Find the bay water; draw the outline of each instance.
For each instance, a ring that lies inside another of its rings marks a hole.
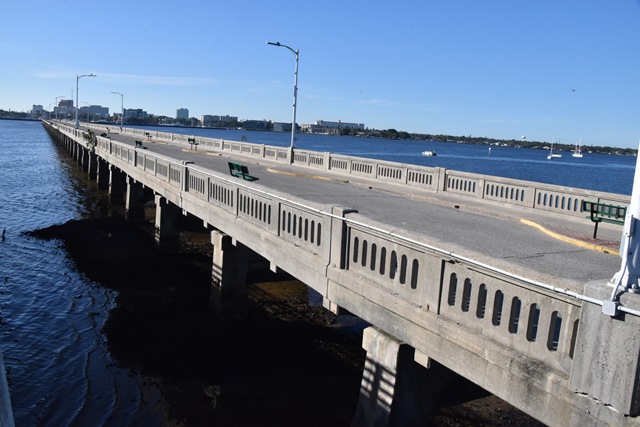
[[[108,352],[101,328],[115,302],[116,292],[92,282],[73,266],[60,242],[35,239],[24,233],[71,220],[105,216],[106,194],[96,188],[52,141],[39,122],[0,120],[0,228],[5,237],[0,243],[0,348],[4,356],[16,426],[161,425],[166,422],[166,404],[157,388],[135,373],[119,368]],[[572,158],[568,152],[561,158],[546,160],[547,151],[504,147],[492,147],[422,141],[403,141],[300,134],[295,142],[298,148],[458,170],[623,194],[631,194],[636,158],[585,153],[583,159]],[[290,134],[284,133],[184,128],[156,128],[171,132],[288,147]],[[423,150],[437,151],[436,157],[421,156]]]
[[[40,122],[0,120],[0,227],[5,237],[0,243],[0,347],[4,357],[16,426],[161,425],[163,400],[156,389],[147,385],[143,378],[120,368],[111,360],[101,328],[114,301],[115,293],[92,282],[76,270],[58,241],[47,241],[30,237],[23,233],[68,221],[103,214],[99,210],[101,193],[90,189],[85,178],[78,175],[78,168],[54,144]]]

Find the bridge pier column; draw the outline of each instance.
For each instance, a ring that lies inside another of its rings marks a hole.
[[[167,250],[177,246],[179,242],[179,225],[182,215],[181,209],[160,195],[156,194],[155,197],[156,212],[155,227],[155,241],[162,249]]]
[[[81,147],[80,150],[80,158],[81,168],[83,172],[88,172],[89,170],[90,154],[88,150]]]
[[[128,178],[127,183],[125,203],[125,217],[129,220],[144,220],[144,189],[143,185],[132,178]]]
[[[415,360],[427,359],[424,355],[416,352],[414,348],[388,335],[375,327],[369,327],[363,331],[363,348],[367,351],[358,404],[352,423],[352,427],[405,427],[429,425],[432,413],[446,386],[458,379],[457,375],[436,362],[432,362],[428,369],[420,363],[428,365],[427,360],[419,363]]]
[[[109,189],[110,180],[110,176],[109,163],[99,158],[97,160],[97,174],[96,178],[99,189],[104,190]]]
[[[82,155],[83,151],[81,146],[79,142],[75,142],[74,147],[74,159],[77,165],[81,165],[82,163]]]
[[[246,317],[248,309],[247,277],[250,265],[251,251],[245,246],[237,241],[235,247],[231,237],[214,229],[211,233],[211,240],[213,247],[212,280],[210,305],[214,313],[222,318],[230,318],[241,319]]]
[[[94,153],[96,152],[89,152],[88,167],[88,171],[89,179],[96,179],[97,177],[98,161],[98,156]]]
[[[123,202],[124,200],[126,189],[126,174],[119,170],[112,165],[110,169],[109,194],[110,200],[113,202]]]

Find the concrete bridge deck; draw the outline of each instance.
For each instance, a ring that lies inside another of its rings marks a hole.
[[[579,219],[542,211],[538,211],[445,193],[407,191],[403,185],[386,184],[362,178],[323,171],[313,171],[297,166],[262,159],[258,162],[253,158],[219,153],[203,147],[193,150],[185,148],[184,144],[143,141],[148,151],[194,163],[198,167],[229,175],[227,161],[239,161],[248,166],[251,174],[259,178],[252,186],[281,193],[285,198],[293,196],[303,199],[312,204],[327,204],[356,209],[358,214],[382,224],[392,224],[390,231],[420,236],[421,240],[461,254],[470,255],[510,271],[538,280],[569,287],[576,292],[581,292],[586,282],[601,279],[610,279],[620,267],[620,259],[617,255],[623,227],[604,223],[599,226],[598,239],[592,239],[594,224],[585,217]],[[134,146],[138,137],[116,131],[109,134],[111,138]],[[542,228],[536,228],[520,220],[526,220]]]
[[[141,130],[110,131],[91,148],[78,129],[61,124],[47,129],[86,168],[113,193],[123,194],[130,211],[139,211],[141,186],[154,190],[156,205],[156,234],[167,234],[180,215],[198,216],[211,231],[214,249],[211,295],[237,302],[249,257],[289,272],[322,295],[325,307],[335,312],[346,309],[375,326],[366,330],[362,343],[367,352],[360,402],[352,425],[422,425],[431,402],[451,370],[549,425],[639,425],[640,408],[640,333],[640,303],[633,293],[619,296],[625,313],[615,317],[602,314],[602,306],[612,292],[605,282],[619,270],[621,261],[616,253],[623,227],[601,223],[597,241],[591,238],[594,225],[574,207],[587,197],[624,204],[626,196],[555,187],[533,189],[525,183],[460,173],[448,179],[438,175],[433,181],[449,179],[444,186],[421,187],[295,164],[320,162],[324,159],[271,147],[252,147],[233,141],[229,150],[190,146],[183,135],[177,143],[172,135],[145,138]],[[394,175],[404,173],[399,165],[370,166],[366,162],[339,158],[331,166]],[[244,163],[257,181],[246,181],[229,175],[228,161]],[[495,188],[510,195],[506,203],[488,199]],[[414,171],[425,182],[443,171]],[[574,210],[563,215],[553,211],[566,206]],[[105,127],[95,126],[95,134],[103,134]],[[475,197],[458,194],[470,189]],[[453,191],[431,191],[449,186]]]

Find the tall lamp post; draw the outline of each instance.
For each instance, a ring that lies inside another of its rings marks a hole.
[[[123,125],[123,117],[124,113],[123,104],[123,94],[118,92],[111,92],[112,94],[116,94],[121,96],[121,112],[120,123],[120,127],[124,126]]]
[[[87,74],[83,75],[78,75],[76,79],[76,94],[75,115],[75,129],[79,128],[78,109],[78,95],[79,79],[83,77],[96,77],[96,75],[94,74]]]
[[[298,72],[299,50],[295,50],[290,47],[279,42],[267,42],[268,45],[283,47],[287,49],[294,54],[295,58],[295,69],[294,82],[293,105],[293,114],[292,121],[291,138],[289,150],[289,163],[293,163],[293,153],[295,137],[296,110],[297,104],[297,92]]]

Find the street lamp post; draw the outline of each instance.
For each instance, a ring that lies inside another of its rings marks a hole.
[[[78,75],[76,79],[76,94],[75,115],[75,129],[79,128],[78,109],[78,97],[79,79],[83,77],[96,77],[96,75],[94,74],[87,74],[83,75]]]
[[[295,137],[296,110],[297,104],[297,92],[298,72],[299,50],[295,50],[290,47],[279,42],[267,42],[268,45],[283,47],[287,49],[293,53],[295,57],[295,67],[294,82],[293,105],[293,112],[292,121],[291,138],[289,150],[289,163],[293,163],[293,153]]]
[[[123,117],[124,113],[123,104],[123,94],[118,92],[111,92],[112,94],[116,94],[121,96],[121,112],[120,123],[120,127],[124,126],[123,125]]]

